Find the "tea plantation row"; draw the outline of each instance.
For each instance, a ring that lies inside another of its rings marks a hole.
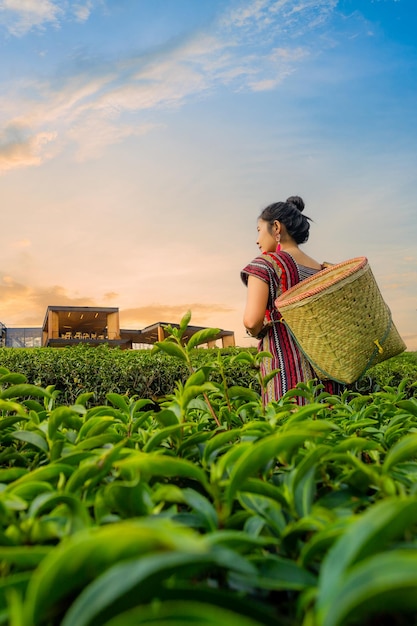
[[[111,349],[106,346],[96,348],[81,345],[63,349],[45,348],[24,349],[6,348],[0,349],[0,364],[11,371],[23,373],[29,382],[43,386],[54,385],[60,392],[60,402],[73,404],[79,394],[88,391],[94,391],[93,401],[97,404],[106,404],[106,394],[112,392],[138,396],[144,398],[158,399],[174,391],[177,380],[185,381],[189,372],[185,363],[178,359],[173,359],[164,353],[150,350],[126,351]],[[372,368],[354,388],[366,393],[381,388],[386,385],[396,386],[405,380],[405,393],[413,395],[412,383],[417,379],[417,353],[406,353]],[[215,350],[194,349],[190,356],[195,367],[211,363],[220,356],[228,386],[239,385],[252,388],[256,391],[260,390],[258,379],[251,363],[244,361],[237,361],[232,358],[243,351],[255,354],[255,350],[245,350],[237,348]],[[220,381],[218,369],[211,372],[211,378],[216,381]]]
[[[22,367],[0,366],[0,624],[11,626],[134,626],[140,625],[251,626],[382,626],[417,626],[417,401],[415,397],[414,354],[395,360],[403,382],[378,388],[389,370],[379,369],[380,381],[367,379],[374,391],[348,389],[340,396],[329,395],[313,383],[301,384],[279,401],[262,407],[258,390],[266,382],[259,378],[258,355],[253,351],[201,351],[181,344],[181,328],[158,347],[157,354],[81,349],[40,352],[27,380]],[[84,387],[88,375],[106,383],[97,389]],[[126,390],[119,363],[123,363],[133,382]],[[307,399],[306,407],[293,404],[297,394]],[[54,383],[38,384],[45,371]],[[1,351],[1,355],[29,354],[25,351]],[[152,391],[147,397],[134,389]],[[59,393],[60,375],[66,383]],[[74,399],[62,401],[71,392]]]

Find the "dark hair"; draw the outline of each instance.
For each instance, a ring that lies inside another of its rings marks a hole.
[[[291,196],[284,202],[278,202],[268,205],[260,214],[259,218],[267,222],[271,227],[276,220],[282,223],[285,227],[289,235],[299,244],[305,243],[308,240],[310,224],[309,225],[310,218],[302,214],[305,205],[303,199],[298,196]]]

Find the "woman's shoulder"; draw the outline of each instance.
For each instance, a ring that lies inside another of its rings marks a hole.
[[[282,251],[275,251],[273,252],[266,252],[256,257],[249,263],[245,267],[242,271],[242,273],[253,273],[254,270],[263,271],[273,271],[280,275],[283,271],[288,272],[297,272],[297,264],[293,257],[289,253]]]
[[[273,277],[280,274],[282,270],[278,264],[277,259],[272,256],[272,253],[263,253],[255,258],[245,266],[241,272],[241,277],[244,283],[247,284],[249,274],[269,283],[273,278]]]

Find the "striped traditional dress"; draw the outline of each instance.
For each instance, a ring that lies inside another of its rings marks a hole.
[[[261,365],[261,372],[264,377],[275,369],[279,370],[278,374],[271,379],[262,395],[264,404],[272,400],[278,400],[290,389],[294,388],[298,382],[317,379],[316,374],[307,360],[297,347],[284,324],[280,323],[281,316],[274,303],[277,297],[301,280],[315,274],[317,270],[297,264],[291,255],[282,251],[259,255],[241,271],[241,277],[246,285],[250,274],[269,284],[269,292],[267,308],[265,315],[264,326],[258,346],[258,351],[269,351],[273,357],[263,359]],[[322,381],[326,390],[332,393],[339,393],[340,387],[331,381]],[[296,397],[297,404],[303,405],[307,401],[302,397]]]

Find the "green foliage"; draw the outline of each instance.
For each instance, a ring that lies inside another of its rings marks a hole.
[[[189,373],[189,368],[183,359],[173,359],[166,350],[122,350],[101,346],[94,348],[81,345],[61,349],[51,348],[0,348],[0,365],[12,372],[18,372],[30,383],[45,388],[52,384],[59,393],[59,401],[64,404],[74,404],[80,395],[92,392],[88,403],[98,405],[106,404],[107,393],[116,393],[143,398],[158,399],[174,391],[177,381],[185,382]],[[232,357],[243,351],[238,348],[212,349],[195,348],[189,353],[193,366],[197,368],[220,358],[223,363],[223,373],[229,386],[236,385],[258,389],[256,373],[248,363],[231,361]],[[211,379],[216,382],[221,382],[221,373],[216,369],[212,369]],[[167,350],[178,350],[176,345],[172,343]]]
[[[417,353],[413,352],[404,352],[404,353],[381,363],[369,369],[365,376],[357,384],[357,388],[363,392],[377,391],[386,387],[391,387],[395,388],[402,385],[407,396],[417,396]]]
[[[89,375],[105,380],[98,394],[94,387],[58,388],[58,378],[47,378],[47,385],[0,365],[0,623],[12,626],[112,626],[136,624],[182,624],[262,626],[328,626],[417,624],[417,400],[404,382],[364,393],[348,388],[339,396],[331,396],[310,381],[263,408],[258,390],[266,383],[259,377],[258,356],[252,351],[201,351],[183,341],[189,314],[152,353],[141,354],[148,364],[151,381],[138,388],[121,386],[116,362],[137,369],[136,359],[121,351],[73,349],[60,351],[62,368],[78,380],[90,354],[93,362]],[[172,371],[172,386],[164,394],[156,378]],[[307,401],[304,407],[294,403],[297,394]],[[212,337],[217,329],[206,329],[203,338]],[[107,373],[114,369],[113,387]],[[51,353],[43,350],[46,365]]]

